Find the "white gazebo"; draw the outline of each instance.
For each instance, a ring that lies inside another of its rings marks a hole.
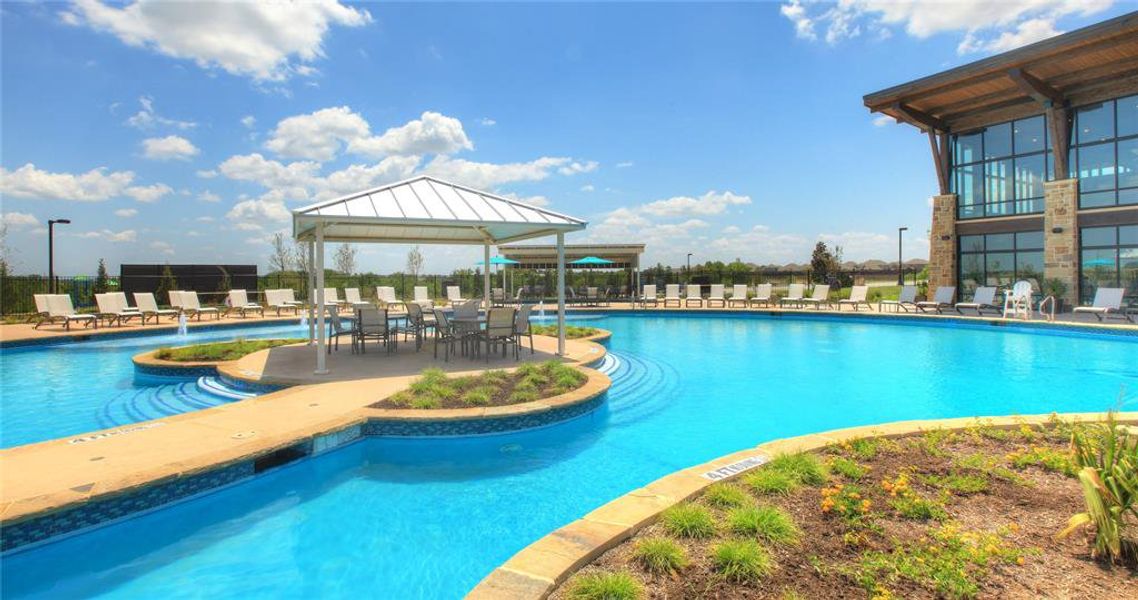
[[[490,246],[555,235],[557,252],[558,354],[565,354],[565,264],[564,233],[585,229],[587,222],[525,203],[424,175],[293,210],[293,236],[297,241],[308,242],[309,256],[314,273],[309,274],[309,305],[315,307],[315,325],[317,374],[327,373],[324,294],[313,293],[324,288],[324,242],[482,245],[485,264],[490,262]],[[484,301],[490,302],[489,268],[484,270]]]

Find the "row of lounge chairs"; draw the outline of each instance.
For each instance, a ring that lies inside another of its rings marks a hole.
[[[681,297],[680,284],[667,284],[662,300],[657,293],[657,285],[643,285],[643,293],[638,300],[642,306],[653,305],[684,307],[698,306],[703,307],[741,307],[772,306],[776,304],[772,284],[763,284],[755,285],[753,296],[748,285],[736,284],[732,286],[731,295],[727,296],[726,286],[721,284],[710,284],[707,297],[703,296],[703,286],[698,284],[687,284]],[[868,286],[853,286],[850,298],[838,300],[835,304],[829,298],[830,285],[816,285],[810,296],[805,296],[806,288],[805,284],[790,284],[787,295],[777,299],[777,305],[798,307],[811,306],[817,308],[837,306],[839,310],[844,306],[851,306],[856,312],[862,304],[871,309],[868,299]]]

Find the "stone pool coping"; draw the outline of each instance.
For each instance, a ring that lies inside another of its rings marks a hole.
[[[0,348],[11,348],[37,345],[96,340],[123,336],[127,337],[168,334],[177,331],[178,323],[174,321],[165,320],[158,323],[152,323],[144,326],[134,322],[115,327],[105,326],[95,329],[79,327],[66,332],[60,325],[49,328],[34,329],[33,324],[0,324]],[[300,317],[291,315],[243,318],[227,316],[220,319],[204,318],[200,321],[190,320],[187,324],[189,330],[202,329],[220,329],[253,326],[269,326],[300,322]]]
[[[138,492],[150,486],[182,480],[244,462],[323,436],[359,426],[372,430],[367,435],[401,435],[397,429],[376,427],[377,423],[432,426],[441,423],[500,423],[509,418],[527,428],[534,421],[514,418],[530,416],[571,418],[594,408],[612,383],[604,373],[585,367],[604,358],[605,350],[596,343],[575,341],[566,344],[568,362],[590,376],[582,387],[566,394],[520,405],[439,410],[374,409],[368,406],[406,387],[417,375],[341,381],[299,386],[207,409],[101,431],[0,450],[0,526],[6,528],[47,517],[99,501]],[[483,371],[483,363],[473,363],[472,369],[447,373],[453,375]],[[556,347],[556,339],[534,336],[539,345]],[[517,367],[493,363],[489,367],[511,370]]]
[[[485,577],[466,597],[475,600],[528,600],[545,598],[570,576],[606,551],[620,544],[656,520],[662,511],[699,493],[713,483],[731,478],[759,466],[777,454],[816,450],[848,440],[869,436],[898,437],[935,429],[960,430],[980,424],[1003,428],[1017,427],[1023,424],[1046,424],[1054,415],[1042,415],[999,417],[969,417],[946,419],[904,421],[839,429],[770,441],[670,474],[601,506],[582,517],[542,537],[517,553]],[[1107,413],[1068,413],[1058,415],[1060,419],[1087,422],[1102,421]],[[1120,423],[1138,424],[1138,412],[1124,412],[1116,415]]]

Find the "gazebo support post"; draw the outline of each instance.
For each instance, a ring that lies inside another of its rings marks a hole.
[[[325,296],[323,292],[324,284],[324,222],[317,222],[315,230],[316,235],[315,246],[315,259],[314,268],[316,272],[316,288],[321,291],[316,295],[317,345],[317,353],[316,368],[314,375],[324,375],[329,372],[326,366],[326,347],[325,310]]]
[[[557,233],[557,288],[558,318],[558,348],[557,352],[559,356],[565,356],[565,254],[564,233]]]
[[[487,310],[491,307],[490,288],[491,284],[490,275],[490,244],[484,244],[483,280],[483,296],[484,304]]]
[[[315,294],[315,272],[313,268],[314,262],[314,242],[309,241],[302,251],[307,252],[307,260],[308,270],[306,274],[308,283],[307,287],[307,291],[308,333],[308,345],[315,343],[316,332],[314,307],[316,299]]]

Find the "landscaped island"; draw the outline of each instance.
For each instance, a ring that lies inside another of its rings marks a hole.
[[[604,332],[604,330],[593,327],[566,325],[566,339],[580,339],[593,336]],[[558,334],[557,325],[532,325],[533,334],[557,337]]]
[[[713,484],[696,498],[665,510],[658,521],[593,561],[554,592],[553,598],[592,599],[720,597],[737,598],[1080,597],[1138,597],[1135,561],[1138,438],[1112,426],[1054,423],[1047,427],[996,428],[980,425],[958,432],[936,430],[895,439],[863,438],[813,452],[780,456],[732,481]],[[1098,514],[1092,507],[1105,498],[1105,511]]]
[[[241,340],[202,344],[182,347],[164,348],[155,351],[153,357],[160,360],[179,362],[190,362],[229,361],[238,359],[258,351],[279,346],[302,343],[307,339],[291,339]]]
[[[444,371],[436,368],[426,369],[409,387],[373,405],[377,408],[413,408],[417,409],[462,408],[509,405],[530,402],[570,392],[582,386],[588,379],[586,374],[554,359],[540,364],[528,363],[522,365],[512,372],[501,370],[492,370],[476,375],[448,377]]]

